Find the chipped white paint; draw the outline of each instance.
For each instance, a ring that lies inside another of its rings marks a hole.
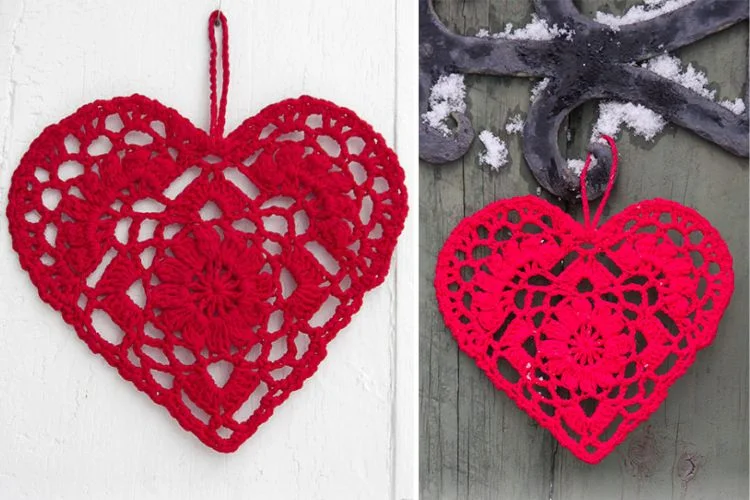
[[[416,52],[416,3],[283,0],[256,2],[223,2],[230,28],[232,77],[227,114],[227,131],[271,102],[305,93],[329,99],[352,109],[378,129],[400,154],[412,196],[412,210],[387,283],[367,295],[363,309],[329,346],[329,355],[313,378],[276,411],[275,415],[234,455],[222,455],[208,449],[87,349],[65,322],[40,299],[11,250],[5,215],[0,221],[0,499],[107,499],[235,498],[314,499],[401,499],[414,497],[416,449],[416,230],[416,126]],[[158,99],[205,128],[208,118],[206,17],[218,2],[79,0],[3,0],[0,6],[0,209],[4,213],[10,176],[30,142],[48,124],[56,122],[90,100],[138,92]]]

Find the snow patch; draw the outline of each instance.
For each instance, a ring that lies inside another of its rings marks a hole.
[[[577,159],[568,159],[567,162],[568,169],[573,172],[576,176],[580,176],[583,170],[585,163],[583,160]]]
[[[707,76],[703,73],[695,69],[691,62],[687,67],[683,73],[682,68],[682,63],[679,58],[665,54],[651,59],[645,62],[640,66],[644,68],[681,85],[711,100],[715,98],[716,91],[707,88],[709,82]]]
[[[478,136],[478,137],[485,147],[485,151],[479,154],[479,158],[480,164],[489,165],[492,170],[499,170],[500,168],[508,163],[508,150],[506,145],[503,141],[487,130],[483,130]]]
[[[651,59],[640,65],[644,68],[681,85],[691,90],[708,99],[712,100],[716,100],[716,91],[708,88],[709,82],[706,74],[695,69],[691,63],[687,67],[683,72],[682,67],[682,63],[679,58],[665,54]],[[740,97],[734,100],[727,99],[717,102],[722,106],[728,109],[738,115],[744,113],[746,106],[744,102]]]
[[[518,134],[522,132],[524,127],[524,122],[523,118],[521,114],[517,114],[508,118],[505,127],[506,132],[511,135]]]
[[[619,132],[623,125],[631,130],[634,134],[642,137],[649,142],[665,128],[666,122],[662,116],[643,106],[630,103],[614,102],[604,102],[599,105],[599,117],[593,129],[592,141],[602,135],[614,136]],[[713,101],[716,97],[716,91],[708,88],[709,81],[705,73],[696,70],[692,64],[688,64],[684,71],[680,58],[665,54],[653,58],[641,64],[641,67],[693,91],[703,97]],[[736,114],[742,114],[745,110],[745,104],[740,97],[735,100],[724,100],[718,103]]]
[[[430,92],[429,105],[430,110],[422,115],[423,122],[427,123],[430,127],[440,131],[444,135],[448,136],[451,132],[447,122],[448,117],[453,113],[463,113],[467,110],[465,101],[466,91],[463,74],[449,74],[447,75],[442,75],[432,87]]]
[[[746,106],[744,102],[741,98],[738,98],[733,101],[731,100],[723,100],[719,102],[720,105],[728,109],[736,115],[740,115],[745,112]]]
[[[549,77],[546,77],[538,82],[538,83],[531,88],[531,96],[530,100],[533,104],[540,96],[542,92],[546,89],[550,82],[551,81]]]
[[[506,39],[517,40],[551,40],[557,38],[564,38],[569,41],[573,38],[575,31],[564,26],[560,27],[556,24],[550,25],[545,19],[539,18],[536,14],[532,14],[531,22],[524,27],[515,29],[512,23],[505,24],[504,32],[492,33],[485,29],[480,29],[476,36],[480,38]]]
[[[613,30],[617,31],[622,26],[649,20],[681,8],[691,3],[696,0],[645,0],[644,4],[634,6],[629,9],[621,16],[617,16],[609,13],[597,12],[594,18],[596,22],[610,26]]]
[[[666,122],[662,116],[639,104],[615,102],[610,101],[599,104],[599,117],[594,127],[591,140],[594,141],[602,135],[616,136],[620,131],[623,125],[630,129],[634,134],[642,137],[649,142],[666,127]]]
[[[582,173],[585,166],[585,161],[580,159],[567,159],[567,165],[568,169],[577,177],[580,177]],[[597,159],[592,154],[589,169],[594,168],[597,164]]]

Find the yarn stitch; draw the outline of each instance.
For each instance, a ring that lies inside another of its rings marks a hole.
[[[225,16],[216,11],[209,17],[211,110],[208,135],[174,110],[142,95],[95,101],[47,128],[34,140],[13,176],[7,211],[13,246],[42,299],[60,312],[86,344],[208,446],[224,453],[236,450],[315,371],[326,354],[326,346],[360,308],[364,293],[383,282],[407,212],[407,194],[397,157],[380,135],[350,110],[307,96],[271,104],[225,137],[223,133],[229,79],[228,34]],[[216,29],[223,29],[221,75],[217,75]]]
[[[498,201],[464,219],[453,231],[439,254],[434,283],[439,307],[447,326],[464,352],[471,356],[492,382],[576,456],[587,463],[598,463],[654,412],[667,396],[668,389],[694,362],[697,351],[711,344],[733,291],[732,257],[719,233],[698,212],[673,201],[656,199],[631,205],[598,228],[598,223],[614,182],[618,156],[613,139],[607,137],[615,157],[607,190],[592,221],[586,195],[586,176],[591,159],[590,154],[581,176],[584,222],[583,226],[557,207],[537,197],[527,196]]]

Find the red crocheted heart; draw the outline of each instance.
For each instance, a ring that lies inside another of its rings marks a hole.
[[[449,237],[439,255],[435,283],[439,307],[460,348],[476,361],[493,383],[582,460],[595,464],[609,453],[666,398],[668,389],[695,360],[696,352],[711,343],[733,290],[732,257],[718,232],[694,210],[674,202],[656,199],[632,205],[600,227],[581,225],[558,208],[532,195],[496,202],[463,220]]]
[[[90,347],[206,444],[223,453],[235,450],[314,372],[325,355],[327,345],[360,307],[364,293],[383,281],[407,211],[403,172],[381,136],[352,112],[325,101],[304,97],[273,104],[226,136],[204,133],[175,111],[145,97],[137,95],[87,104],[58,124],[48,127],[32,144],[13,176],[7,212],[13,245],[43,300],[56,309]]]

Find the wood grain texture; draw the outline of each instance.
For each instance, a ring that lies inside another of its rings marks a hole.
[[[4,214],[0,220],[0,499],[238,499],[242,498],[317,499],[402,499],[415,497],[414,453],[399,445],[402,436],[415,436],[414,372],[408,368],[416,354],[415,336],[416,292],[416,235],[399,245],[386,283],[366,295],[362,309],[328,347],[328,357],[300,391],[293,394],[240,450],[229,457],[212,451],[181,429],[166,412],[123,380],[102,359],[92,354],[59,315],[40,300],[11,248]],[[218,6],[217,0],[179,1],[0,0],[0,212],[4,213],[11,175],[31,141],[50,123],[54,123],[91,100],[140,92],[175,108],[201,128],[208,126],[208,45],[206,26],[209,13]],[[416,8],[392,0],[373,2],[280,0],[272,2],[223,2],[230,33],[231,83],[227,113],[227,131],[275,100],[309,93],[352,109],[373,125],[401,155],[405,169],[416,155],[415,146],[396,141],[396,129],[416,121],[416,96],[408,107],[410,89],[416,89],[416,63],[401,54],[416,49]],[[406,179],[416,207],[416,171]],[[406,225],[415,233],[416,209]],[[406,100],[402,109],[396,110],[398,100]]]
[[[481,145],[476,141],[467,155],[457,162],[437,167],[423,162],[420,166],[420,490],[424,499],[659,499],[748,498],[748,445],[748,285],[748,160],[735,157],[690,133],[671,126],[652,144],[625,134],[620,137],[621,172],[604,218],[639,200],[660,197],[676,200],[697,209],[720,230],[735,257],[736,291],[713,345],[699,354],[695,365],[676,383],[664,405],[609,457],[596,467],[581,462],[555,443],[547,431],[539,428],[501,392],[497,391],[468,357],[461,353],[438,312],[432,285],[436,255],[458,221],[496,199],[535,193],[537,187],[522,158],[520,137],[507,135],[504,128],[508,116],[528,111],[530,80],[467,76],[468,111],[477,132],[487,128],[508,143],[512,163],[496,174],[477,164]],[[742,24],[680,51],[677,56],[706,72],[720,99],[744,95],[747,89],[747,24]],[[520,26],[529,20],[530,2],[494,0],[436,0],[436,12],[452,31],[474,35],[481,27],[500,32],[508,21]],[[596,110],[592,103],[574,111],[569,119],[571,133],[567,145],[568,158],[583,157]],[[637,1],[586,0],[576,3],[588,16],[599,10],[622,12]],[[563,207],[580,219],[580,205]]]

